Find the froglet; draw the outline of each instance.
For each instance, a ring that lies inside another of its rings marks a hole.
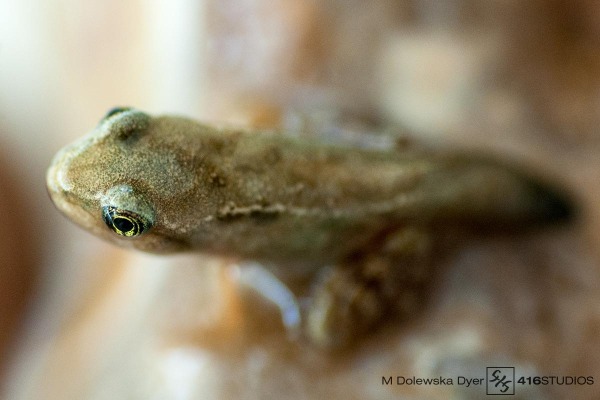
[[[304,333],[315,344],[329,348],[344,346],[387,319],[390,314],[410,315],[421,303],[432,272],[430,257],[439,230],[458,226],[519,226],[565,218],[570,212],[570,204],[556,192],[515,169],[489,159],[469,155],[406,149],[377,150],[322,143],[276,133],[216,128],[177,116],[152,116],[133,108],[114,108],[107,114],[90,134],[58,152],[47,173],[47,188],[56,207],[73,221],[98,236],[126,247],[154,253],[165,253],[194,250],[211,254],[257,261],[286,275],[313,275],[310,299],[303,322]]]

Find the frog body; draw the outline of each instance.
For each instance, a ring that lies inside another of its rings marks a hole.
[[[48,171],[47,184],[50,195],[58,209],[84,228],[105,239],[147,252],[162,253],[193,250],[218,255],[248,259],[279,266],[279,270],[305,273],[336,264],[342,271],[372,269],[372,262],[362,255],[370,252],[421,266],[428,247],[418,244],[428,242],[438,227],[456,224],[521,225],[565,217],[569,212],[569,205],[556,193],[517,171],[493,161],[466,155],[391,149],[387,151],[321,144],[277,133],[214,128],[186,118],[171,116],[154,117],[135,109],[121,108],[110,111],[90,134],[57,153]],[[326,345],[347,339],[330,340],[321,325],[312,335]],[[345,278],[355,282],[328,289],[347,291],[347,286],[360,287],[363,273]],[[322,309],[312,313],[316,325],[332,320]],[[386,244],[398,237],[409,237],[391,252]],[[337,300],[317,300],[335,309]],[[341,279],[333,272],[330,279]]]

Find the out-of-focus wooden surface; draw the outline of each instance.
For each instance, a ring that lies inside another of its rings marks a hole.
[[[0,377],[4,378],[10,361],[15,360],[15,348],[18,343],[20,330],[24,329],[27,311],[31,303],[32,292],[35,284],[37,271],[34,266],[40,250],[37,242],[41,239],[37,232],[37,212],[31,201],[23,193],[21,175],[14,172],[16,159],[5,146],[0,146],[2,153],[0,160],[0,212],[2,219],[0,226],[0,358],[3,362],[0,366]]]
[[[136,1],[91,4],[67,0],[16,2],[0,0],[0,81],[1,177],[11,177],[14,187],[1,192],[2,286],[3,332],[12,332],[15,357],[4,359],[6,398],[15,399],[374,398],[478,398],[481,389],[450,387],[382,386],[381,376],[413,376],[464,375],[480,376],[492,364],[510,365],[530,375],[600,376],[600,279],[597,247],[600,242],[600,136],[597,132],[600,101],[600,6],[595,2],[541,1],[372,1],[214,0],[143,3]],[[93,127],[106,110],[115,105],[131,105],[153,112],[175,112],[202,119],[241,124],[312,129],[325,121],[357,116],[370,121],[391,121],[416,135],[498,155],[537,171],[574,194],[580,205],[580,219],[572,226],[531,233],[465,239],[461,246],[439,261],[440,276],[426,312],[403,326],[387,326],[350,354],[336,358],[287,339],[275,309],[259,297],[238,289],[227,261],[195,256],[153,257],[116,249],[79,230],[55,211],[45,193],[44,172],[54,152]],[[591,398],[595,386],[517,388],[519,398]],[[38,281],[28,309],[26,296],[14,296],[32,280]],[[31,267],[15,269],[31,255]]]

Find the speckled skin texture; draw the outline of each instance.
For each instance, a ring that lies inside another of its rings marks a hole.
[[[47,174],[48,190],[56,206],[71,219],[94,234],[122,245],[156,253],[196,250],[212,254],[260,261],[266,265],[276,265],[281,277],[319,272],[305,324],[308,335],[313,342],[328,347],[344,345],[363,332],[368,331],[391,310],[405,314],[413,312],[429,280],[429,252],[438,230],[457,225],[514,226],[565,216],[567,205],[552,192],[515,171],[492,161],[459,155],[395,149],[386,151],[317,144],[277,133],[216,129],[185,118],[170,116],[152,117],[135,109],[122,109],[107,115],[92,132],[56,155]],[[144,217],[148,229],[138,236],[129,238],[117,235],[103,221],[102,208],[108,206],[128,210]],[[322,273],[324,266],[336,266]]]

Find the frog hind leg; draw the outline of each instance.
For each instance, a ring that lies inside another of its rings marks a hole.
[[[402,228],[388,235],[376,249],[365,254],[355,255],[339,265],[326,269],[313,287],[311,298],[305,317],[304,331],[310,341],[320,347],[333,349],[346,347],[377,327],[389,317],[406,318],[420,310],[432,273],[429,258],[431,246],[430,235],[420,229],[410,228]]]

